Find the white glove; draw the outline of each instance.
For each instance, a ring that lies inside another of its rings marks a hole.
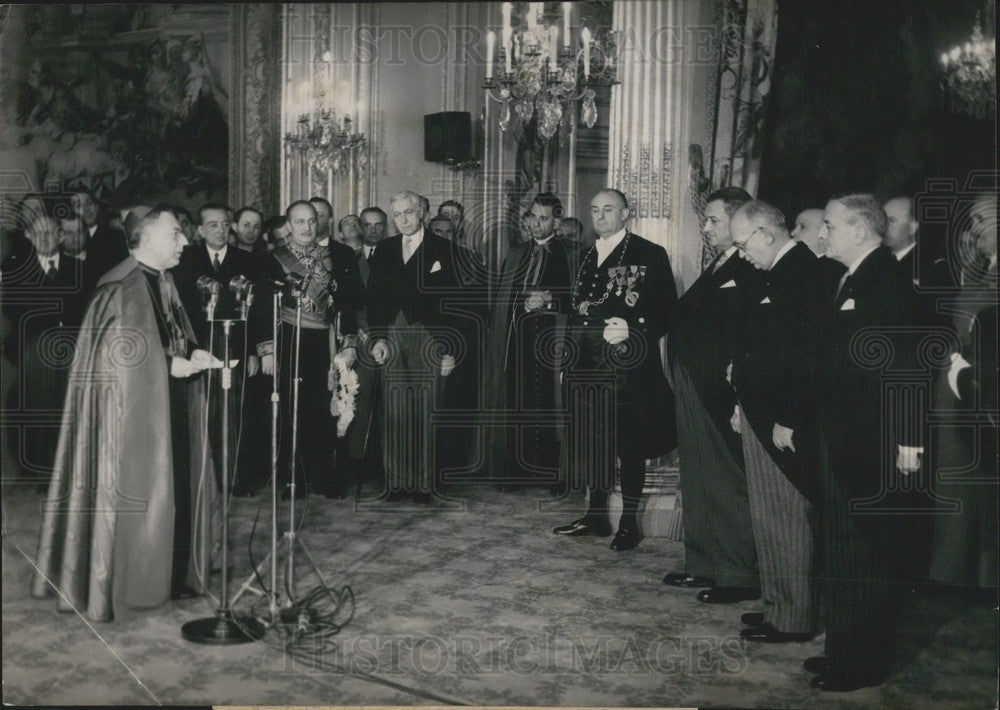
[[[202,366],[188,359],[176,356],[171,358],[170,371],[171,376],[177,378],[186,378],[207,369],[207,366]]]
[[[446,377],[454,370],[455,366],[455,360],[453,356],[449,355],[444,355],[442,359],[441,368],[441,376]]]
[[[388,345],[385,340],[380,339],[373,345],[372,354],[374,359],[377,364],[384,364],[388,356]]]
[[[335,362],[342,363],[345,369],[349,369],[354,366],[357,356],[356,348],[352,347],[347,347],[338,352],[334,359]]]
[[[264,375],[274,376],[274,354],[268,354],[261,357],[261,369]]]
[[[619,317],[613,317],[605,320],[606,326],[603,332],[603,339],[611,345],[615,345],[627,340],[629,333],[628,323],[623,319]]]
[[[773,428],[772,437],[772,441],[777,448],[782,451],[787,448],[794,452],[796,451],[793,442],[793,430],[776,423]]]
[[[923,452],[923,447],[898,446],[899,450],[896,465],[899,470],[905,474],[913,473],[919,470],[921,464],[920,457]]]
[[[958,353],[953,353],[951,357],[951,365],[947,375],[947,380],[949,387],[955,395],[957,399],[961,399],[957,383],[958,377],[962,370],[973,366]]]
[[[734,411],[730,419],[730,424],[734,432],[741,435],[741,413],[740,409],[738,405],[734,406]]]

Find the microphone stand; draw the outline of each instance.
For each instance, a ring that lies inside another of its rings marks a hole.
[[[285,534],[287,546],[285,581],[286,599],[285,610],[293,610],[296,600],[294,569],[295,543],[299,544],[310,566],[324,586],[328,586],[304,543],[297,533],[295,526],[296,477],[295,471],[298,443],[297,439],[299,402],[301,326],[302,308],[301,302],[305,292],[305,284],[292,291],[296,301],[296,315],[294,349],[294,367],[292,397],[292,434],[291,449],[289,515],[288,529]],[[296,623],[297,617],[293,614],[282,620],[292,623]]]
[[[282,294],[281,289],[274,289],[272,296],[272,342],[274,346],[271,403],[271,536],[269,553],[250,574],[230,602],[233,606],[246,592],[252,592],[258,595],[265,595],[265,593],[252,587],[253,580],[258,579],[260,568],[270,560],[270,590],[267,594],[270,619],[268,626],[273,625],[278,617],[277,592],[277,537],[278,525],[277,516],[278,438],[278,428],[280,397],[278,384],[279,380],[278,335]]]
[[[222,380],[222,489],[221,587],[218,606],[214,616],[198,619],[186,623],[181,627],[182,638],[194,643],[210,645],[233,645],[259,640],[264,634],[264,627],[256,620],[249,617],[236,617],[231,612],[228,599],[228,513],[229,457],[228,427],[229,421],[229,391],[231,387],[231,369],[229,365],[229,336],[233,319],[223,319],[224,334]],[[215,320],[214,315],[215,304],[214,300],[209,303],[207,314],[209,322]]]

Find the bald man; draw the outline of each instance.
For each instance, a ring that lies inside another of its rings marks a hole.
[[[823,209],[810,208],[800,212],[796,218],[794,227],[791,232],[792,237],[806,246],[819,258],[817,265],[817,276],[821,281],[821,289],[831,288],[839,281],[845,270],[842,264],[826,255],[827,250],[826,233],[823,227]]]
[[[813,544],[809,515],[817,495],[815,483],[815,348],[820,296],[816,274],[817,258],[807,246],[790,238],[783,214],[770,204],[755,200],[742,205],[731,217],[730,230],[740,254],[765,276],[746,296],[733,358],[732,383],[739,400],[733,419],[733,429],[741,434],[752,523],[759,563],[763,613],[742,617],[749,627],[740,633],[750,641],[772,643],[809,641],[815,633],[817,620],[810,580]]]
[[[577,356],[565,373],[570,422],[569,445],[569,471],[583,478],[590,492],[587,514],[554,530],[555,535],[609,537],[608,501],[615,476],[616,456],[620,461],[622,512],[610,549],[620,553],[635,548],[643,536],[638,526],[638,511],[645,480],[645,460],[666,454],[676,445],[676,422],[673,393],[664,375],[659,346],[676,303],[676,290],[666,250],[626,229],[631,212],[625,194],[610,188],[598,192],[591,201],[591,217],[598,239],[583,258],[574,282],[567,332]]]

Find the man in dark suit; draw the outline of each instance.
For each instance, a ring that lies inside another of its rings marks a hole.
[[[33,217],[24,233],[33,247],[30,259],[4,284],[3,307],[11,328],[5,347],[19,372],[20,386],[15,390],[20,399],[16,404],[23,422],[23,447],[20,452],[21,465],[38,484],[41,492],[47,489],[59,436],[61,414],[76,331],[86,303],[83,297],[82,263],[61,252],[59,245],[59,222],[51,216],[41,214]]]
[[[764,613],[743,615],[749,626],[740,635],[752,641],[773,643],[811,640],[817,626],[810,576],[813,556],[813,535],[809,519],[815,494],[814,378],[820,295],[817,282],[817,258],[806,245],[790,239],[783,214],[777,208],[757,200],[742,205],[731,217],[730,230],[740,254],[763,274],[757,288],[746,289],[733,359],[732,382],[739,399],[732,425],[742,438],[751,516],[759,564]]]
[[[381,399],[379,370],[370,357],[359,357],[355,367],[359,381],[359,390],[357,394],[355,417],[347,434],[349,461],[358,482],[382,468],[382,457],[378,419]],[[357,254],[357,263],[363,288],[367,291],[370,272],[369,267],[377,245],[385,236],[388,215],[378,206],[369,206],[360,213],[359,218],[362,228],[362,245]],[[369,328],[366,302],[363,298],[357,310],[359,340],[363,349],[368,344]]]
[[[591,216],[598,239],[583,259],[573,285],[568,330],[576,357],[568,363],[565,378],[570,421],[568,470],[590,489],[589,507],[585,516],[552,531],[567,536],[609,536],[608,501],[615,475],[615,460],[620,458],[620,477],[623,509],[611,550],[624,551],[634,548],[641,538],[637,517],[645,480],[645,460],[666,454],[677,444],[673,396],[664,374],[659,347],[676,303],[676,289],[665,249],[625,229],[630,213],[626,197],[616,189],[604,189],[591,200]]]
[[[964,391],[957,376],[967,365],[966,377],[974,371],[977,380],[988,382],[990,367],[994,373],[992,397],[996,397],[996,313],[998,280],[997,257],[997,196],[995,192],[977,195],[966,212],[960,214],[969,229],[958,236],[972,251],[956,255],[961,288],[948,305],[960,347],[950,354],[951,371],[939,381],[934,404],[940,424],[936,427],[936,470],[943,472],[935,481],[935,491],[947,504],[960,506],[958,510],[942,510],[935,516],[929,576],[935,583],[989,592],[995,600],[998,583],[997,535],[996,400],[991,403],[985,392],[975,398],[972,391]]]
[[[698,600],[708,603],[730,603],[759,597],[758,564],[750,514],[741,438],[732,431],[730,421],[736,402],[736,395],[727,379],[727,366],[731,358],[742,293],[760,280],[753,267],[738,256],[730,231],[730,215],[752,198],[741,188],[727,187],[708,195],[702,232],[708,245],[719,252],[716,258],[679,300],[670,331],[668,347],[678,405],[678,429],[685,554],[685,570],[667,574],[663,583],[684,588],[710,586],[698,593]]]
[[[812,686],[827,691],[848,691],[881,683],[891,669],[899,609],[899,561],[905,557],[906,547],[898,514],[886,492],[901,488],[901,481],[920,467],[920,425],[915,419],[916,398],[894,397],[887,387],[887,373],[919,369],[914,332],[916,309],[912,285],[902,273],[890,251],[881,244],[888,223],[883,207],[870,195],[850,195],[829,201],[824,216],[830,256],[849,267],[835,294],[830,294],[822,319],[818,381],[818,420],[820,428],[821,533],[826,617],[826,656],[806,660],[806,669],[818,673]]]
[[[221,319],[239,319],[239,303],[229,286],[232,279],[242,276],[256,285],[258,279],[258,264],[251,254],[228,244],[230,227],[226,206],[209,202],[199,209],[198,240],[185,248],[178,265],[172,271],[181,300],[200,344],[219,359],[224,356],[225,334]],[[210,439],[217,472],[222,470],[222,454],[221,429],[223,392],[221,378],[210,373]],[[245,349],[244,342],[249,330],[246,323],[233,323],[229,339],[229,355],[231,360],[240,360],[249,379],[259,372],[259,360],[249,344],[257,342],[252,333]],[[228,448],[230,468],[236,463],[235,446],[240,435],[241,387],[242,369],[238,371],[228,392],[230,419]],[[261,485],[265,475],[261,467],[264,462],[248,458],[239,462],[240,470],[235,474],[233,487],[241,494],[252,492]],[[220,285],[212,323],[208,320],[206,308],[207,295],[197,286],[201,277],[206,277]],[[244,351],[248,355],[244,364]]]
[[[455,353],[462,347],[455,319],[445,308],[445,302],[459,293],[460,281],[454,262],[452,243],[424,230],[424,209],[419,195],[408,191],[396,195],[391,201],[390,212],[401,233],[380,242],[371,260],[367,295],[370,352],[374,362],[382,366],[382,429],[383,459],[387,474],[388,499],[397,500],[406,492],[413,493],[419,502],[429,502],[434,485],[433,432],[430,413],[438,406],[443,395],[444,381],[455,367]]]
[[[818,276],[823,284],[822,288],[833,288],[843,274],[845,267],[840,263],[826,255],[827,248],[823,220],[823,209],[815,208],[808,208],[797,214],[794,226],[791,232],[792,237],[806,246],[818,257],[817,268]]]
[[[81,221],[84,229],[88,234],[85,247],[87,255],[84,265],[84,285],[88,293],[92,291],[98,280],[110,269],[123,261],[130,255],[124,233],[110,226],[105,216],[101,214],[94,194],[86,188],[78,188],[72,196],[73,210]]]
[[[551,193],[540,193],[528,209],[534,216],[531,233],[510,249],[502,265],[497,297],[493,307],[489,344],[487,348],[488,394],[492,400],[491,410],[499,415],[504,412],[503,421],[488,435],[491,475],[500,485],[511,488],[533,483],[557,487],[562,438],[557,413],[563,410],[560,381],[562,364],[557,357],[546,356],[555,344],[564,338],[572,288],[578,266],[579,255],[576,243],[555,237],[555,230],[563,210],[560,200]],[[551,421],[541,422],[538,418],[547,416]]]

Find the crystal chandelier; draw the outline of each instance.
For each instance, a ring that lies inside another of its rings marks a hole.
[[[942,67],[942,86],[946,103],[955,111],[981,120],[994,118],[996,113],[995,37],[989,38],[984,37],[981,30],[979,13],[977,12],[973,31],[969,41],[955,47],[940,56]]]
[[[579,33],[579,42],[574,42],[571,27],[571,2],[547,3],[555,7],[561,6],[561,19],[557,12],[546,12],[544,2],[521,3],[527,6],[523,25],[513,25],[514,4],[506,1],[502,6],[501,44],[497,52],[495,31],[487,33],[487,59],[484,89],[490,97],[500,102],[498,125],[505,133],[512,122],[511,104],[518,121],[525,127],[536,114],[539,135],[547,141],[563,126],[568,130],[576,101],[582,100],[581,119],[588,129],[595,124],[597,117],[594,87],[618,84],[616,66],[617,44],[615,33],[610,32],[598,39],[585,26]],[[560,42],[560,19],[562,30]]]
[[[333,86],[330,74],[331,58],[328,51],[323,57],[327,66],[326,79],[314,87],[312,75],[299,86],[300,103],[294,132],[285,133],[285,144],[299,155],[301,161],[323,175],[339,173],[355,165],[364,170],[367,163],[366,139],[363,133],[352,132],[352,120],[345,114],[338,120],[332,105]],[[309,107],[315,96],[316,106]]]

